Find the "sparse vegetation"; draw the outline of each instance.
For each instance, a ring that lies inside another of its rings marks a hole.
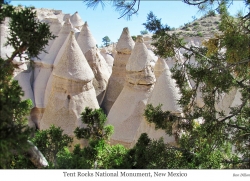
[[[197,36],[202,37],[203,37],[203,36],[202,32],[199,32],[198,31]]]
[[[198,22],[194,22],[193,25],[195,26],[200,24]]]
[[[134,36],[131,36],[134,41],[136,41],[136,39],[137,37],[133,35]]]

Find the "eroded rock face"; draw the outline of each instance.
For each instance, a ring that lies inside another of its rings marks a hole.
[[[77,38],[77,41],[83,53],[84,54],[91,49],[95,47],[96,47],[96,41],[93,36],[91,32],[87,23],[86,21],[82,28],[80,33]]]
[[[92,48],[85,53],[85,56],[94,74],[93,84],[95,89],[97,98],[99,104],[100,106],[102,102],[104,97],[104,93],[105,93],[110,75],[108,68],[108,66],[105,60],[96,47],[95,47],[93,48]]]
[[[80,30],[82,26],[84,23],[78,13],[79,12],[75,12],[71,17],[70,15],[70,20],[73,26],[74,27]]]
[[[170,70],[169,69],[167,65],[168,64],[163,64],[165,67],[162,73],[159,78],[158,78],[151,96],[150,97],[148,103],[152,104],[154,106],[158,106],[159,104],[163,104],[162,109],[164,111],[169,111],[173,113],[181,113],[182,111],[181,107],[178,105],[178,101],[181,97],[179,90],[176,84],[174,79],[172,79]]]
[[[133,51],[134,46],[134,42],[129,33],[129,32],[128,28],[124,28],[116,46],[116,50],[117,52],[114,59],[114,62],[111,76],[110,77],[108,85],[105,96],[103,102],[101,106],[107,114],[108,114],[111,108],[124,87],[126,72],[126,65],[130,56],[132,49]]]
[[[181,116],[182,110],[182,109],[178,103],[178,101],[181,97],[179,90],[176,84],[174,79],[172,79],[171,74],[171,73],[168,66],[165,61],[166,60],[159,59],[157,63],[156,62],[156,67],[159,71],[159,64],[161,68],[161,70],[157,73],[162,72],[160,76],[158,77],[153,91],[148,100],[147,104],[151,104],[155,107],[161,104],[162,104],[162,111],[169,111],[174,114]],[[165,131],[160,129],[159,128],[156,132],[155,128],[155,124],[153,123],[149,123],[146,121],[144,121],[144,125],[142,127],[142,132],[146,132],[150,138],[154,139],[158,139],[162,136],[165,143],[173,144],[174,145],[176,140],[176,136],[170,136],[166,135]],[[173,130],[173,134],[175,135],[176,131],[174,127]]]
[[[11,56],[14,51],[14,49],[11,45],[5,46],[6,41],[7,43],[7,38],[9,35],[9,29],[8,25],[10,20],[10,18],[5,18],[5,19],[0,25],[0,36],[1,34],[0,41],[1,39],[0,44],[1,48],[0,55],[3,59],[7,59],[6,58]]]
[[[160,58],[159,58],[155,65],[154,69],[154,73],[157,80],[158,79],[162,73],[166,68],[166,61],[164,59]]]
[[[114,144],[119,143],[124,145],[130,149],[136,142],[142,132],[140,132],[140,128],[143,122],[143,114],[147,101],[147,100],[153,89],[155,81],[155,77],[153,73],[153,69],[150,64],[150,56],[147,51],[148,51],[146,46],[143,42],[142,36],[138,36],[137,41],[129,59],[126,66],[126,81],[124,87],[115,102],[108,115],[108,124],[114,125],[114,133],[111,138],[111,143]]]
[[[37,108],[45,108],[44,101],[45,91],[47,84],[48,80],[53,69],[53,64],[61,46],[62,46],[71,30],[71,24],[69,20],[69,18],[64,24],[57,37],[51,46],[51,50],[49,54],[46,54],[42,60],[41,61],[40,70],[34,82],[34,91],[35,103]]]
[[[52,88],[46,108],[40,124],[40,129],[47,129],[53,124],[63,129],[65,134],[74,137],[74,131],[77,126],[82,126],[80,119],[80,115],[85,107],[95,108],[99,108],[94,88],[92,82],[94,75],[75,38],[73,32],[71,32],[69,39],[65,48],[64,53],[55,68],[53,72]]]
[[[105,60],[108,66],[108,70],[109,70],[111,76],[113,66],[114,60],[113,56],[108,52],[106,48],[103,48],[103,50],[102,48],[100,52],[101,54]]]

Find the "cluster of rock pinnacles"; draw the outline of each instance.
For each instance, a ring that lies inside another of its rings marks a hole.
[[[131,37],[128,28],[124,28],[118,41],[113,47],[98,49],[94,38],[91,33],[87,22],[84,23],[77,12],[72,15],[64,14],[60,11],[46,10],[38,12],[38,19],[49,24],[51,32],[58,37],[50,41],[46,48],[47,53],[40,53],[39,58],[34,60],[34,65],[26,64],[24,60],[18,58],[13,61],[21,68],[15,72],[15,79],[18,80],[25,93],[23,99],[31,99],[33,103],[33,107],[30,114],[29,121],[29,125],[42,130],[47,129],[53,124],[62,128],[67,135],[74,137],[74,129],[79,126],[83,126],[80,119],[80,116],[86,106],[94,109],[102,107],[107,115],[107,124],[114,125],[114,133],[111,138],[111,144],[120,143],[127,147],[132,147],[136,142],[141,134],[146,132],[150,138],[156,139],[163,137],[165,143],[175,144],[175,140],[174,136],[167,136],[164,130],[155,130],[154,124],[147,122],[143,114],[147,104],[151,104],[155,106],[162,104],[162,110],[171,112],[177,114],[181,114],[182,108],[176,103],[181,96],[175,82],[171,77],[170,69],[173,65],[175,60],[182,61],[181,52],[179,52],[180,57],[170,58],[169,61],[159,58],[152,53],[151,40],[149,35],[143,36],[138,35],[135,43]],[[1,54],[2,57],[9,54],[13,49],[7,47],[2,49]],[[1,26],[2,30],[8,30],[8,18]],[[6,41],[7,31],[1,31],[1,39]]]

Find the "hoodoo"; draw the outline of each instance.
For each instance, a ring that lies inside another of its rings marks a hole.
[[[77,38],[77,42],[79,45],[84,55],[88,50],[90,50],[92,48],[96,47],[96,41],[93,36],[90,30],[87,22],[85,22],[82,28],[80,33]]]
[[[110,73],[108,69],[108,66],[105,60],[96,46],[96,42],[91,32],[87,23],[86,21],[81,30],[81,31],[77,38],[77,41],[94,74],[95,78],[93,80],[93,84],[96,91],[96,93],[99,104],[101,104],[108,82],[109,76],[110,78]]]
[[[162,73],[166,68],[167,65],[166,64],[165,60],[161,58],[159,58],[156,63],[154,68],[154,72],[156,79],[158,79]]]
[[[108,124],[114,125],[114,133],[111,138],[111,143],[114,144],[119,143],[124,145],[127,147],[132,147],[136,142],[142,132],[140,132],[140,127],[143,121],[143,113],[149,96],[153,89],[155,81],[155,77],[153,73],[153,69],[150,63],[152,57],[149,55],[148,50],[146,46],[143,42],[142,36],[138,36],[136,42],[135,46],[127,63],[126,68],[126,81],[124,87],[115,102],[108,115]]]
[[[110,77],[108,85],[104,99],[102,105],[102,107],[107,114],[108,114],[111,108],[122,90],[124,86],[125,81],[126,69],[126,65],[133,49],[135,44],[133,40],[130,35],[129,30],[127,27],[125,27],[118,41],[116,48],[117,54],[116,54],[114,59],[114,63],[111,76]]]
[[[180,114],[182,111],[181,107],[179,106],[178,101],[181,97],[179,90],[176,84],[174,79],[171,77],[171,73],[166,63],[161,64],[165,67],[162,73],[158,79],[156,83],[153,91],[148,101],[148,103],[152,104],[153,106],[157,106],[160,104],[162,104],[162,110],[165,111],[171,111],[169,112]]]
[[[108,66],[108,69],[111,75],[112,72],[113,64],[114,63],[114,59],[110,53],[109,53],[105,47],[103,49],[102,48],[100,52],[101,54],[104,58]]]
[[[148,100],[147,104],[151,104],[155,107],[161,104],[162,104],[162,110],[165,111],[169,111],[174,114],[181,115],[182,110],[180,106],[178,105],[178,101],[181,97],[179,91],[179,90],[174,80],[171,76],[171,73],[168,66],[165,61],[166,60],[160,59],[159,59],[157,63],[155,68],[159,68],[159,65],[161,65],[162,71],[161,75],[160,75],[155,84],[154,89]],[[156,130],[155,131],[155,126],[152,122],[151,124],[145,121],[142,127],[142,132],[147,132],[150,138],[157,139],[161,137],[163,137],[165,143],[175,144],[175,137],[166,135],[165,131],[161,130],[162,129]],[[173,134],[175,130],[173,127]]]
[[[73,137],[74,135],[74,131],[77,126],[82,126],[80,119],[80,115],[85,107],[95,108],[99,108],[94,88],[92,82],[94,75],[78,44],[75,39],[74,32],[71,32],[70,36],[66,45],[62,56],[55,68],[53,72],[52,89],[49,98],[40,126],[41,129],[47,129],[53,124],[63,129],[65,133]]]
[[[99,105],[101,105],[108,83],[109,77],[110,77],[110,73],[108,69],[108,66],[105,60],[96,47],[89,49],[85,54],[84,54],[94,74],[93,84],[95,89],[97,98]]]
[[[53,68],[53,64],[56,57],[61,46],[62,46],[66,39],[68,35],[71,30],[71,24],[69,20],[69,18],[64,24],[58,35],[58,36],[55,40],[50,49],[54,51],[50,51],[50,53],[45,55],[45,56],[41,61],[42,65],[37,77],[34,83],[34,94],[36,106],[38,108],[45,108],[44,101],[45,90],[47,85],[47,83]]]
[[[80,30],[82,26],[84,23],[79,15],[77,11],[71,16],[70,15],[70,20],[74,28],[76,28]]]

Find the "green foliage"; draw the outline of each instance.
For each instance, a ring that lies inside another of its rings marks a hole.
[[[200,24],[198,22],[194,22],[193,25],[195,26]]]
[[[169,111],[163,112],[161,109],[162,105],[156,106],[158,107],[153,107],[152,104],[148,104],[145,110],[144,115],[147,119],[147,121],[151,123],[155,123],[155,128],[158,129],[162,129],[166,131],[166,134],[171,135],[172,135],[172,127],[173,123],[179,119],[179,117],[175,115],[170,113]]]
[[[197,36],[202,37],[203,37],[203,36],[202,32],[197,32]]]
[[[107,119],[102,109],[96,109],[94,110],[88,107],[87,106],[81,115],[81,119],[84,125],[85,123],[86,127],[81,128],[77,127],[74,133],[78,139],[85,138],[83,139],[97,140],[102,139],[107,141],[112,134],[113,132],[113,127],[109,125],[105,126],[105,123]]]
[[[168,134],[171,134],[171,130],[173,125],[183,132],[182,136],[178,139],[178,147],[186,152],[189,156],[185,158],[189,168],[249,168],[249,146],[250,134],[249,119],[250,115],[249,100],[249,54],[249,44],[250,40],[249,25],[249,17],[247,16],[237,19],[230,17],[226,10],[226,6],[223,3],[220,7],[221,18],[220,29],[223,33],[203,43],[204,47],[186,47],[176,34],[170,35],[166,32],[157,32],[153,37],[156,42],[153,44],[156,48],[155,53],[164,58],[175,56],[175,49],[182,49],[186,50],[184,63],[177,64],[172,70],[172,76],[176,81],[182,95],[179,103],[183,109],[183,117],[171,117],[171,112],[162,112],[159,106],[154,109],[150,104],[145,111],[145,115],[149,122],[154,122],[158,128],[165,129]],[[240,90],[242,96],[240,105],[231,108],[230,112],[225,114],[225,110],[216,108],[223,94],[230,94],[236,89]],[[204,104],[201,108],[196,102],[197,96],[197,92],[201,92],[201,98]],[[195,82],[191,90],[187,83],[187,77]],[[197,63],[194,64],[189,61],[193,55]],[[197,120],[202,120],[202,123],[198,123]],[[232,146],[235,148],[232,153]],[[223,51],[226,47],[227,52]]]
[[[1,58],[0,59],[0,107],[0,149],[0,168],[8,168],[9,161],[15,153],[22,152],[28,147],[27,143],[27,139],[31,131],[27,125],[27,121],[26,116],[28,115],[31,108],[32,104],[30,100],[21,101],[21,98],[24,94],[22,90],[17,81],[12,80],[12,75],[9,74],[11,67],[9,67],[6,69],[3,68],[6,62]]]
[[[111,4],[111,5],[116,8],[114,9],[120,13],[120,17],[117,19],[119,19],[123,17],[129,20],[132,16],[132,15],[136,14],[139,9],[140,5],[140,1],[135,0],[135,1],[116,0],[114,0],[106,1],[102,0],[83,0],[87,7],[90,7],[94,9],[100,4],[102,7],[103,9],[107,3]]]
[[[212,17],[216,16],[216,14],[214,10],[209,10],[205,16],[206,17]]]
[[[36,132],[34,138],[32,138],[32,141],[38,148],[43,154],[48,161],[54,165],[54,167],[57,167],[57,154],[61,151],[66,147],[68,147],[71,142],[72,144],[73,139],[68,136],[69,135],[64,134],[62,129],[53,125],[48,129],[46,130],[40,130]]]
[[[143,35],[148,34],[148,31],[147,30],[143,30],[139,32],[141,33],[139,34]]]
[[[171,28],[167,25],[162,25],[161,23],[161,19],[159,19],[154,15],[152,11],[147,15],[147,21],[148,22],[144,23],[143,24],[147,30],[151,32],[156,33],[167,31],[171,30],[169,29]]]
[[[103,37],[102,42],[103,42],[105,47],[109,46],[111,41],[109,37],[108,36],[104,36],[106,37]]]
[[[17,168],[18,159],[22,159],[20,155],[25,155],[29,145],[27,141],[31,131],[27,124],[27,115],[29,114],[32,104],[31,100],[22,101],[21,98],[24,94],[21,87],[19,86],[17,81],[13,80],[13,75],[14,69],[18,67],[12,63],[14,57],[20,55],[25,51],[30,56],[36,57],[44,48],[47,44],[49,40],[55,38],[49,31],[49,26],[44,23],[41,23],[34,19],[37,17],[31,8],[17,9],[15,7],[1,3],[0,23],[7,17],[12,18],[9,24],[10,36],[6,38],[8,39],[6,45],[11,45],[15,50],[7,60],[0,58],[0,116],[0,163],[0,168]]]
[[[137,37],[135,36],[131,36],[135,43]]]
[[[127,151],[124,147],[120,145],[116,145],[112,146],[108,143],[109,138],[113,132],[113,127],[108,125],[104,126],[107,119],[102,109],[96,109],[94,110],[90,108],[86,107],[81,116],[82,121],[86,127],[82,128],[77,127],[75,131],[76,137],[79,139],[83,138],[89,140],[89,145],[81,149],[79,145],[75,146],[73,153],[70,153],[66,151],[62,152],[58,155],[58,168],[65,168],[63,169],[71,168],[90,169],[97,168],[102,169],[121,168],[120,166],[123,162],[123,160],[126,155]]]
[[[8,6],[3,6],[3,7],[0,18],[3,19],[3,17],[10,17],[11,19],[9,25],[10,35],[7,39],[6,46],[11,45],[15,50],[14,54],[19,56],[24,52],[22,51],[27,51],[28,55],[31,57],[37,57],[37,56],[41,51],[45,51],[45,47],[48,43],[48,41],[55,38],[57,36],[52,35],[49,29],[49,25],[45,23],[42,23],[35,19],[36,15],[36,12],[31,9],[33,8],[20,8],[20,9],[7,5]],[[12,55],[11,60],[13,57]]]

